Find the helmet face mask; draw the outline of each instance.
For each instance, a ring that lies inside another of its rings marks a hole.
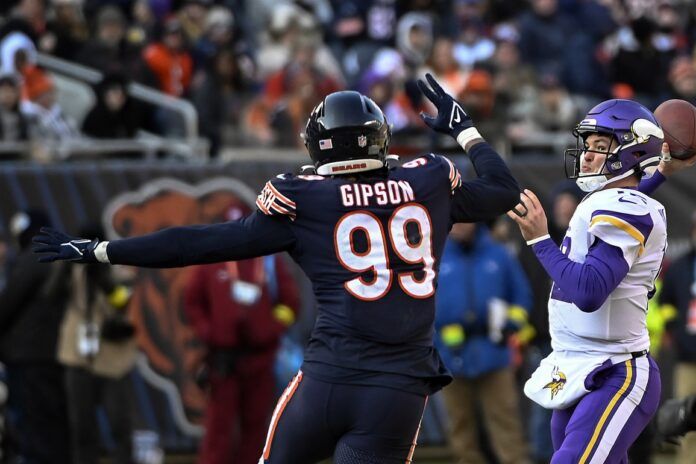
[[[566,176],[570,179],[575,179],[579,187],[586,192],[598,190],[608,184],[655,166],[659,163],[664,135],[662,130],[651,112],[637,102],[626,100],[608,100],[592,108],[587,115],[572,131],[576,138],[576,148],[566,150],[565,155]],[[603,167],[596,173],[581,173],[581,159],[588,150],[607,155]],[[605,152],[588,149],[586,142],[591,134],[608,135],[613,143]]]
[[[382,111],[371,99],[353,91],[342,91],[330,94],[314,108],[309,117],[302,137],[318,174],[323,175],[338,175],[384,168],[391,136],[390,128]]]
[[[617,144],[615,135],[611,133],[611,129],[603,128],[597,128],[591,132],[579,132],[577,128],[573,130],[573,134],[576,138],[576,148],[565,149],[565,169],[566,177],[570,179],[575,179],[579,186],[584,191],[593,191],[597,189],[608,181],[610,173],[607,167],[608,163],[618,167],[616,154],[620,147]],[[582,167],[583,159],[587,153],[592,153],[596,156],[602,156],[604,161],[595,172],[590,172],[582,173]],[[587,139],[594,134],[610,137],[606,149],[599,149],[591,147],[587,142]]]

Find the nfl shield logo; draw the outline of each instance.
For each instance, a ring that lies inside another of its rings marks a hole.
[[[367,144],[367,137],[363,135],[362,135],[358,137],[358,146],[361,147],[365,147]]]

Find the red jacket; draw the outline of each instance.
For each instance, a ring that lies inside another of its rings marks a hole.
[[[157,78],[161,91],[168,94],[176,97],[180,97],[185,94],[189,87],[192,79],[193,71],[193,61],[190,55],[184,51],[176,53],[168,49],[162,43],[155,43],[148,46],[143,52],[143,58],[147,65]]]
[[[275,349],[281,336],[287,328],[287,323],[280,322],[274,314],[274,308],[280,304],[288,306],[296,316],[299,308],[299,300],[297,284],[280,257],[273,257],[275,272],[274,280],[266,271],[265,258],[258,258],[234,262],[205,265],[196,267],[185,291],[185,311],[192,326],[198,337],[209,347],[224,348]],[[271,280],[275,281],[276,290],[273,291]]]

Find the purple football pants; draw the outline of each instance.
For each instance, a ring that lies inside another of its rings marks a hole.
[[[651,420],[659,405],[661,385],[659,369],[654,361],[648,354],[616,364],[605,363],[589,375],[585,383],[586,387],[592,391],[581,399],[575,406],[564,410],[554,410],[551,422],[551,428],[554,451],[552,464],[628,464],[627,450]]]

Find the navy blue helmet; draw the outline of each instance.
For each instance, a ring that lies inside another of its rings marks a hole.
[[[332,175],[352,173],[382,168],[385,164],[391,135],[391,131],[383,112],[371,99],[355,91],[339,91],[328,95],[313,110],[307,122],[303,138],[318,174],[323,175]]]

